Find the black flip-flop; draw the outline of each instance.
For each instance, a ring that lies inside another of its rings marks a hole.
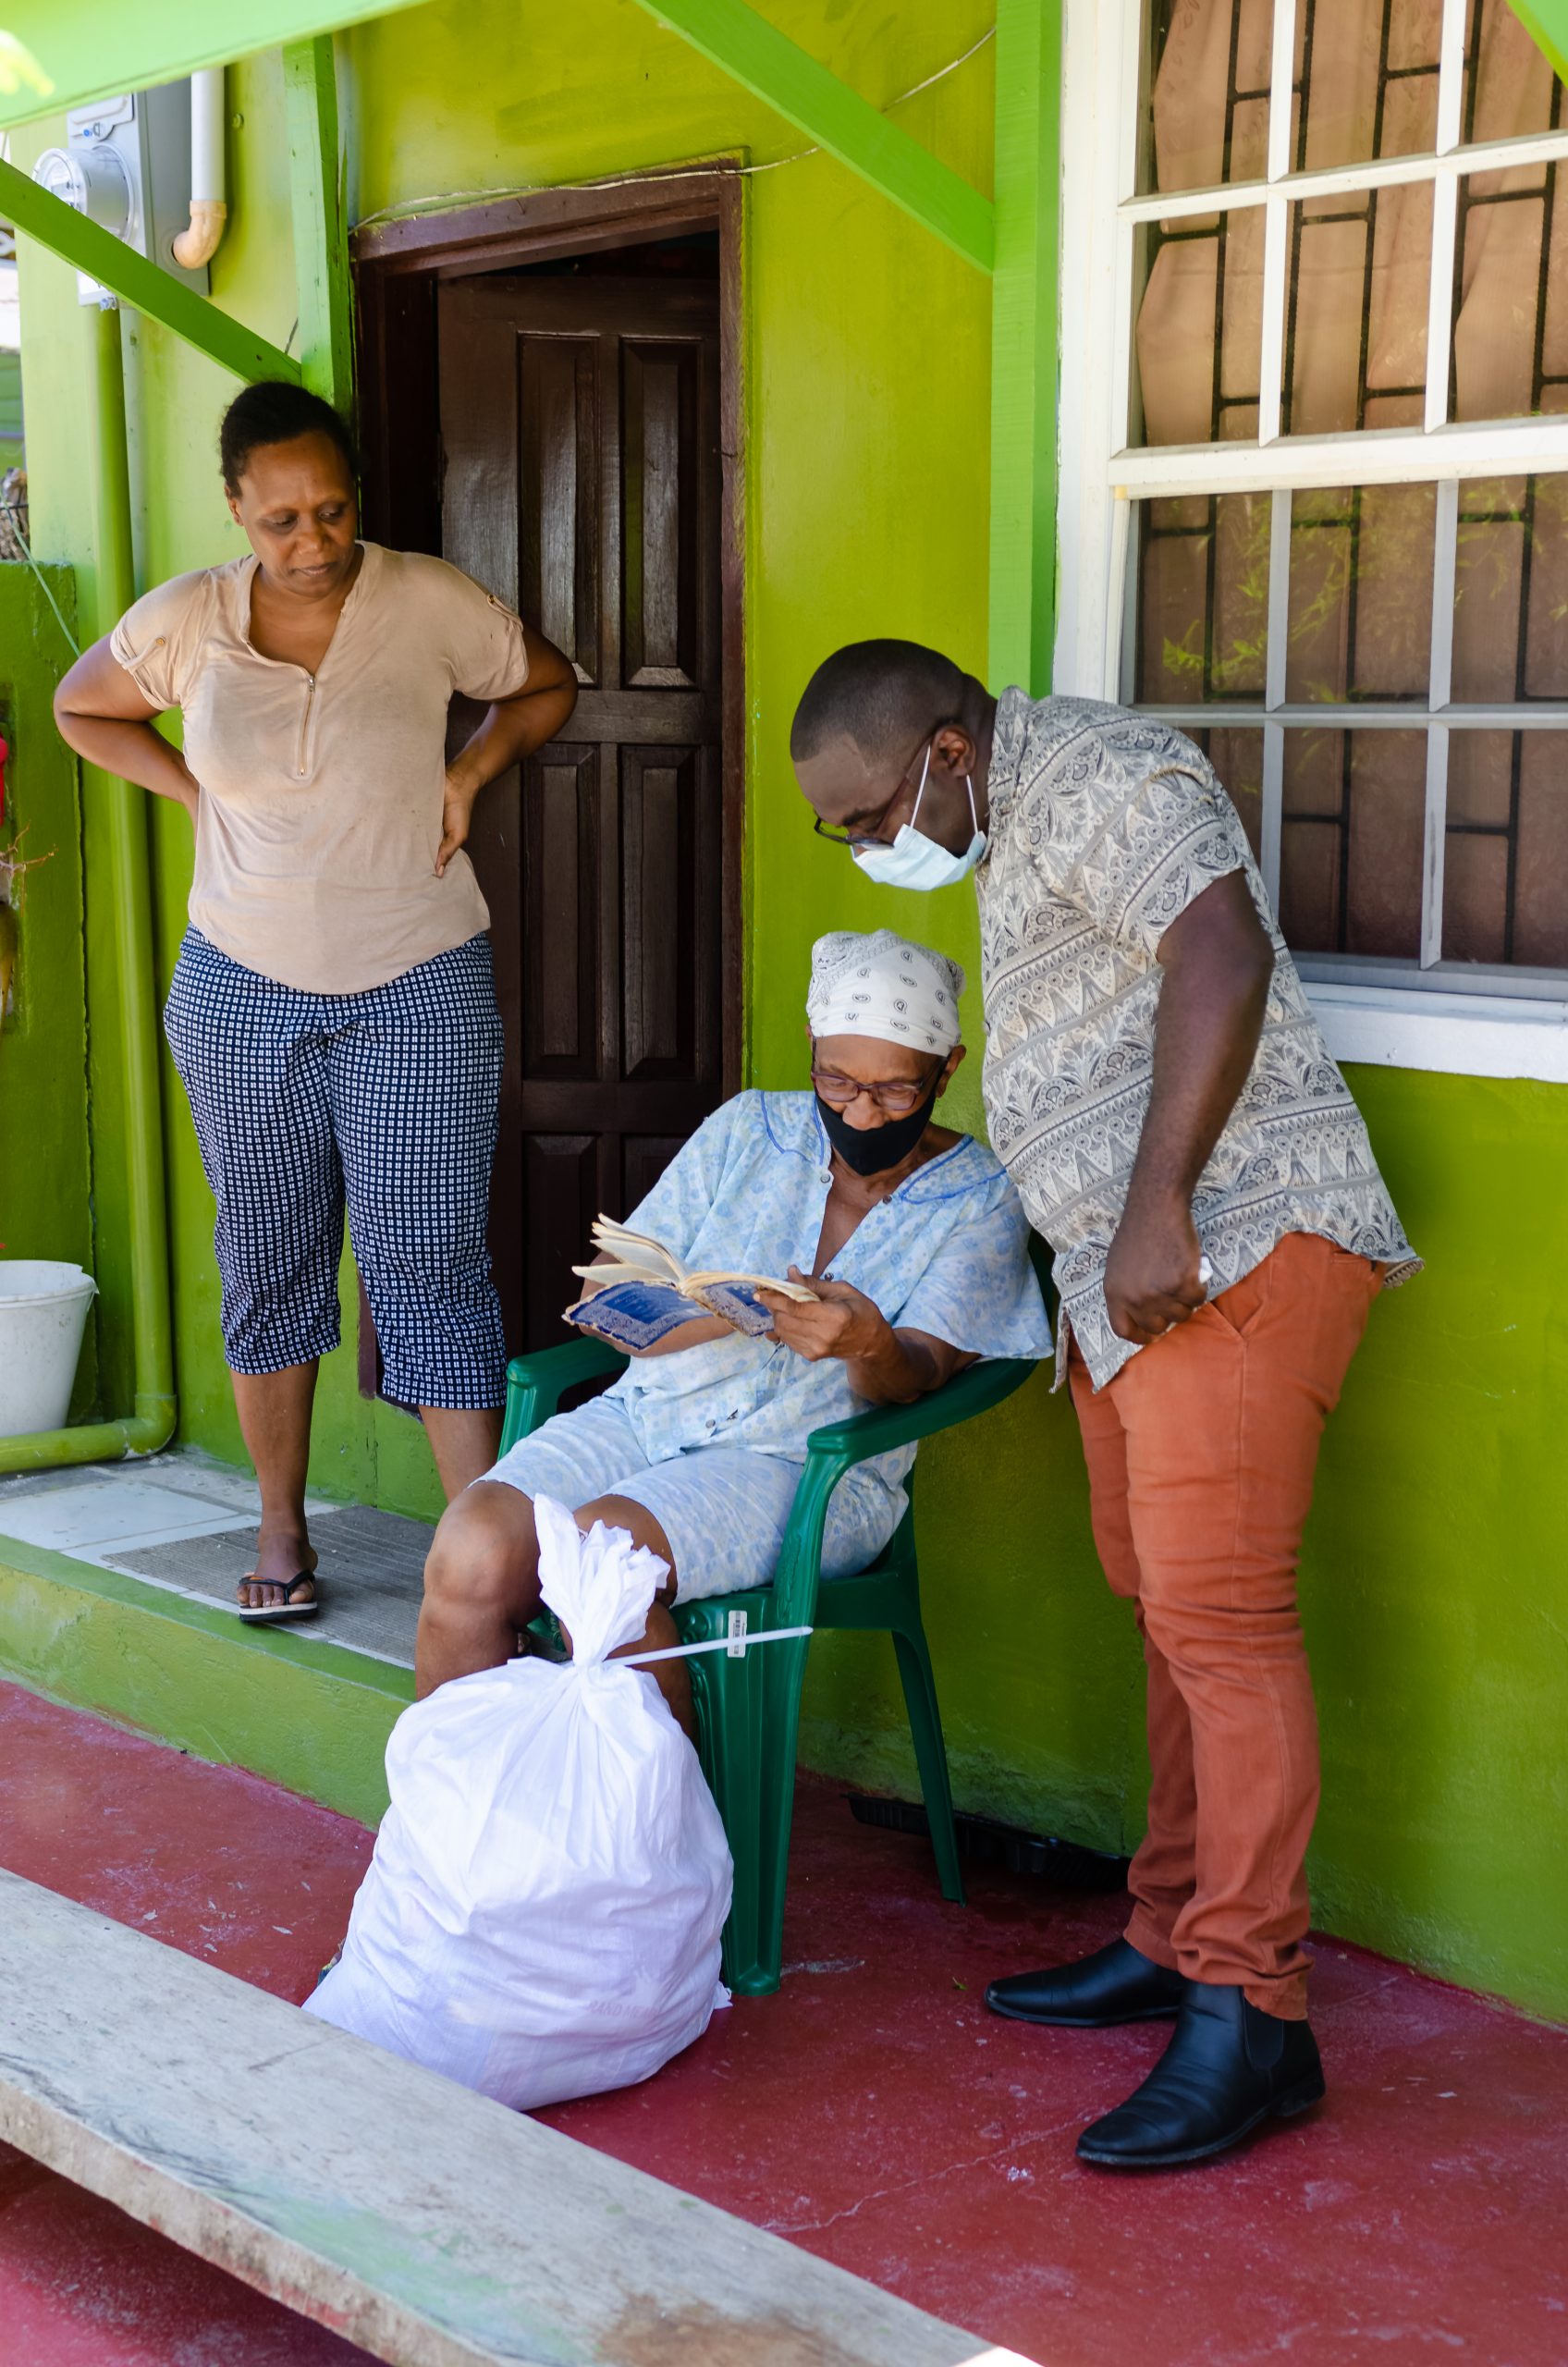
[[[236,1613],[241,1620],[253,1624],[272,1624],[306,1619],[316,1615],[320,1607],[318,1598],[314,1593],[309,1601],[290,1602],[287,1594],[281,1603],[259,1607],[235,1605]],[[300,1571],[288,1584],[288,1593],[300,1583],[309,1579],[313,1587],[320,1584],[315,1571]],[[259,1580],[254,1573],[247,1574],[244,1583],[275,1583]]]

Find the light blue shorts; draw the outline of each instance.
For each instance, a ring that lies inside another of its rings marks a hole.
[[[772,1578],[803,1465],[736,1446],[697,1446],[655,1465],[646,1461],[627,1415],[614,1399],[602,1396],[573,1411],[554,1417],[511,1449],[486,1477],[534,1496],[543,1492],[575,1511],[606,1494],[622,1495],[645,1507],[660,1524],[672,1550],[679,1599],[687,1600],[761,1588]],[[832,1494],[826,1521],[822,1569],[827,1577],[852,1575],[868,1567],[893,1534],[908,1502],[904,1490],[864,1465],[851,1469]]]

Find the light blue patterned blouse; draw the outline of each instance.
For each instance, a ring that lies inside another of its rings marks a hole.
[[[868,1296],[892,1324],[920,1331],[980,1356],[1047,1357],[1052,1345],[1040,1290],[1027,1254],[1028,1225],[1015,1190],[992,1152],[967,1134],[870,1210],[831,1262],[829,1272]],[[830,1150],[812,1093],[746,1091],[706,1119],[627,1221],[668,1245],[691,1267],[785,1276],[790,1263],[808,1275],[814,1266],[831,1179]],[[781,1343],[735,1336],[632,1362],[608,1392],[624,1409],[650,1462],[662,1462],[688,1449],[721,1444],[802,1462],[810,1431],[864,1410],[839,1359],[808,1361]],[[896,1486],[914,1460],[913,1446],[877,1459],[873,1468]]]

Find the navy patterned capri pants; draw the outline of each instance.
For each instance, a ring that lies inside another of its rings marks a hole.
[[[488,938],[480,935],[371,990],[337,996],[300,992],[237,963],[192,928],[184,938],[165,1012],[165,1033],[190,1104],[203,1167],[217,1205],[214,1244],[222,1287],[221,1319],[227,1365],[238,1374],[263,1375],[319,1357],[339,1345],[338,1273],[345,1212],[385,1361],[385,1394],[402,1404],[457,1409],[494,1408],[504,1404],[506,1357],[500,1306],[492,1281],[485,1236],[503,1047]]]

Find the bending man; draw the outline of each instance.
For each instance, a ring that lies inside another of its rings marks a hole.
[[[1000,2014],[1077,2028],[1176,2016],[1170,2048],[1138,2092],[1080,2137],[1080,2157],[1110,2167],[1165,2165],[1218,2152],[1270,2116],[1303,2109],[1325,2091],[1305,2007],[1306,1849],[1318,1796],[1317,1729],[1294,1588],[1321,1432],[1379,1287],[1418,1269],[1374,1160],[1365,1128],[1314,1020],[1235,811],[1197,748],[1158,719],[1096,702],[989,693],[946,657],[913,644],[879,640],[842,649],[817,670],[794,717],[791,754],[819,830],[844,842],[868,877],[928,889],[974,875],[980,906],[987,1034],[984,1087],[991,1138],[1056,1257],[1066,1375],[1084,1433],[1096,1543],[1112,1588],[1134,1600],[1147,1662],[1151,1793],[1127,1936],[1080,1964],[996,1981],[987,2000]]]

